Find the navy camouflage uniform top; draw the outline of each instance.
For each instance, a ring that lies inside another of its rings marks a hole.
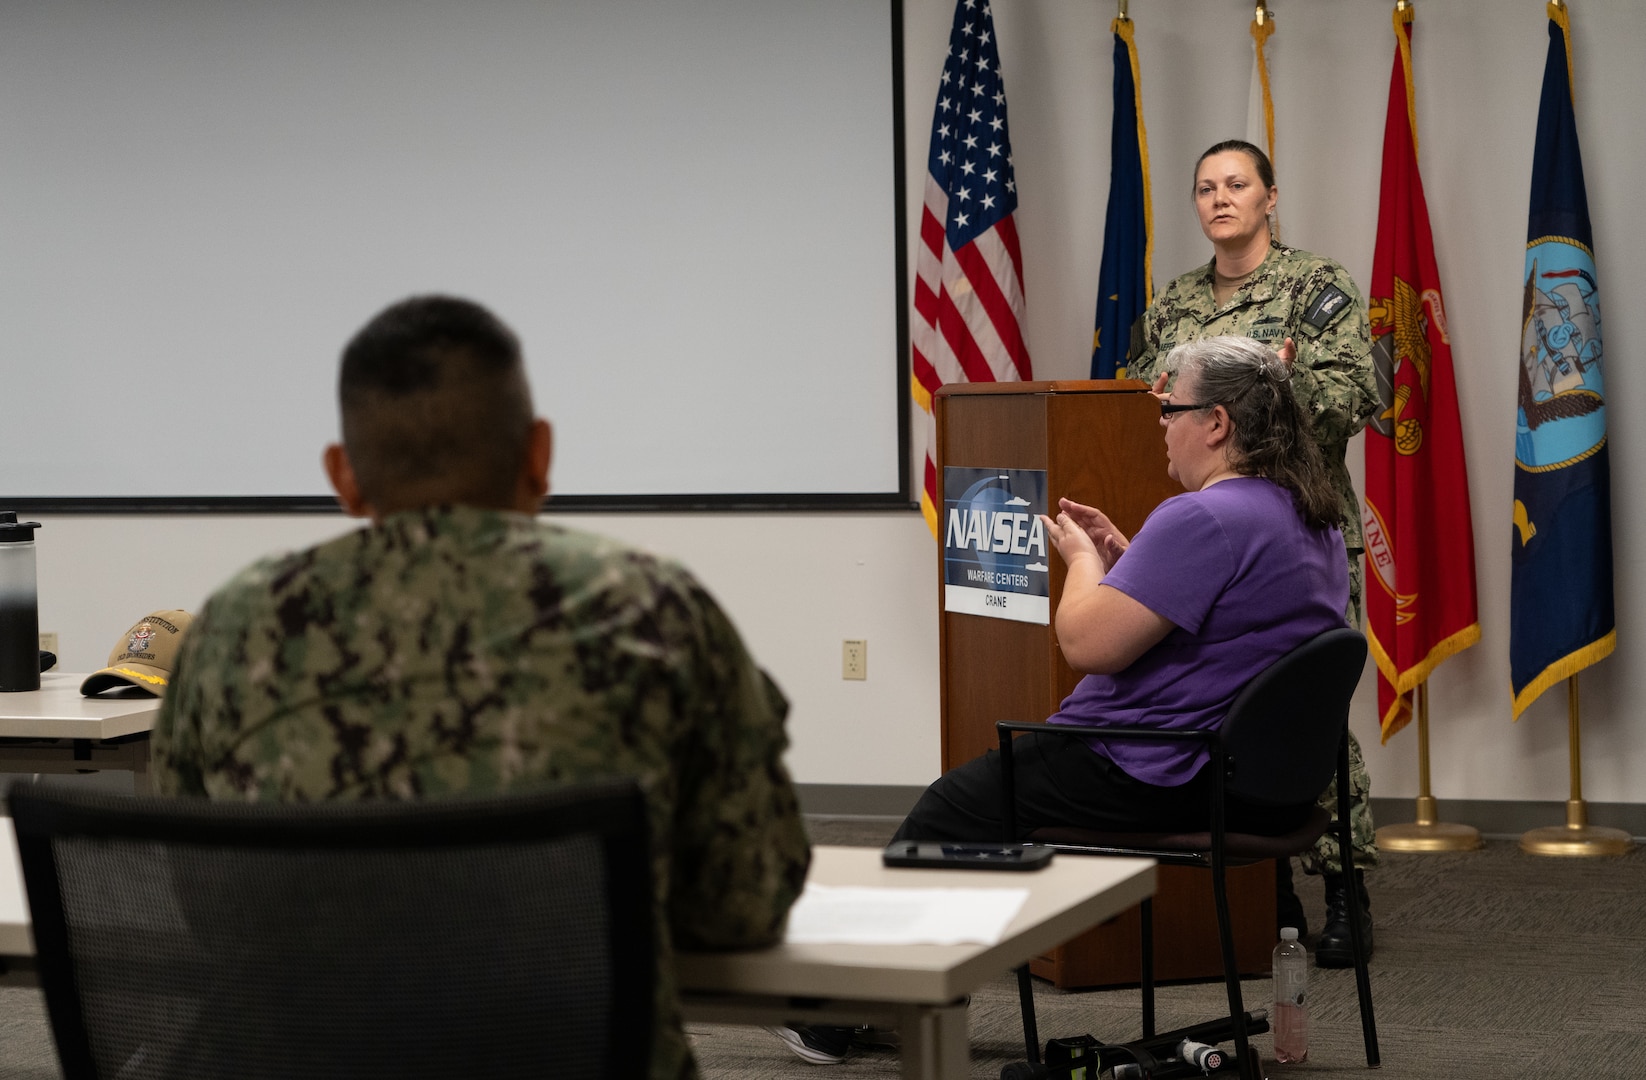
[[[663,1080],[697,1075],[681,1026],[671,950],[755,947],[776,941],[804,879],[810,854],[792,782],[782,763],[786,700],[750,657],[727,616],[684,568],[604,539],[537,522],[525,515],[457,508],[409,511],[305,551],[257,563],[214,594],[192,626],[153,733],[154,779],[159,792],[247,800],[410,798],[517,790],[598,778],[637,776],[647,795],[654,846],[661,964],[651,1077]]]
[[[1220,308],[1213,295],[1215,260],[1174,279],[1135,323],[1127,376],[1153,383],[1165,355],[1178,344],[1220,334],[1252,337],[1277,351],[1289,336],[1296,346],[1292,383],[1293,393],[1313,419],[1313,430],[1345,509],[1344,539],[1351,557],[1363,550],[1359,505],[1346,464],[1347,441],[1363,429],[1378,404],[1366,307],[1354,282],[1345,269],[1333,260],[1272,242],[1264,260]]]

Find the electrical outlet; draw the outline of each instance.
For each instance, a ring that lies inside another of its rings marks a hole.
[[[56,654],[59,653],[59,638],[57,632],[41,632],[38,636],[39,643],[38,649]]]
[[[866,640],[844,640],[843,645],[843,680],[866,680]]]

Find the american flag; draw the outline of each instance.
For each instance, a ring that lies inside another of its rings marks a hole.
[[[985,0],[959,0],[934,113],[915,290],[912,360],[914,397],[928,416],[922,509],[935,536],[939,499],[932,395],[945,383],[1031,379],[1031,365],[1023,331],[1024,303],[1020,246],[1014,219],[1017,199],[1006,117],[1006,102],[990,7]]]

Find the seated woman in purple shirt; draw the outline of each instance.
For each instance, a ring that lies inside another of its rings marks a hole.
[[[1056,518],[1041,519],[1069,570],[1054,619],[1064,658],[1085,676],[1051,719],[1051,723],[1195,729],[1215,728],[1243,684],[1294,647],[1343,621],[1349,592],[1339,499],[1289,381],[1290,367],[1268,348],[1246,337],[1214,337],[1178,346],[1166,360],[1178,376],[1172,394],[1163,396],[1161,419],[1171,474],[1187,491],[1160,504],[1130,541],[1098,510],[1062,498]],[[1014,746],[1019,834],[1052,824],[1118,831],[1206,828],[1208,754],[1197,744],[1073,738],[1027,733]],[[897,839],[993,841],[1002,837],[999,754],[992,751],[940,777],[927,789],[897,833]],[[1276,834],[1296,826],[1311,808],[1230,807],[1231,828]]]

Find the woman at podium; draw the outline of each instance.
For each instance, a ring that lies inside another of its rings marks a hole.
[[[1293,390],[1309,416],[1333,482],[1345,509],[1344,535],[1350,575],[1349,623],[1358,627],[1362,584],[1360,561],[1363,545],[1356,495],[1346,465],[1347,441],[1364,427],[1378,404],[1365,302],[1346,270],[1332,259],[1282,245],[1273,234],[1273,216],[1278,196],[1272,165],[1262,150],[1248,142],[1233,139],[1213,145],[1196,163],[1192,197],[1203,232],[1214,247],[1212,261],[1173,280],[1134,326],[1127,375],[1164,386],[1161,358],[1179,343],[1212,335],[1240,334],[1268,344],[1293,364]],[[1353,963],[1345,906],[1350,892],[1343,879],[1335,834],[1329,831],[1304,863],[1308,872],[1325,874],[1328,916],[1315,951],[1321,966],[1348,967]],[[1353,891],[1367,905],[1359,868],[1375,866],[1377,856],[1369,800],[1369,779],[1357,741],[1350,735],[1352,819],[1357,877]],[[1303,927],[1301,908],[1291,891],[1289,864],[1280,877],[1283,924]],[[1322,796],[1322,804],[1336,810],[1335,782]]]

